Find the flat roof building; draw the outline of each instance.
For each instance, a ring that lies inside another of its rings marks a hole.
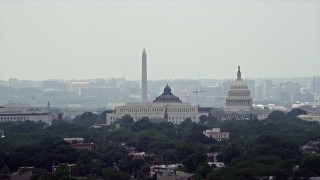
[[[160,122],[164,121],[171,122],[175,124],[179,124],[185,120],[189,118],[194,122],[198,122],[201,115],[209,115],[205,113],[198,112],[198,106],[192,106],[187,103],[182,102],[178,97],[172,94],[171,89],[168,85],[164,88],[164,92],[159,96],[152,102],[132,103],[127,103],[122,106],[117,106],[113,112],[105,114],[107,120],[106,124],[110,124],[116,121],[126,115],[130,115],[136,122],[144,117],[147,117],[154,122]]]

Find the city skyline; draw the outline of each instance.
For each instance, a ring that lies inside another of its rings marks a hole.
[[[148,80],[167,79],[233,79],[234,67],[241,65],[245,73],[243,78],[259,78],[312,77],[320,72],[318,68],[320,64],[320,23],[319,18],[320,1],[242,1],[238,2],[204,1],[199,2],[191,1],[167,1],[163,2],[129,1],[122,2],[108,1],[48,1],[44,2],[36,1],[0,1],[0,75],[0,79],[14,78],[35,80],[54,79],[87,79],[99,77],[121,77],[131,80],[140,80],[140,68],[141,49],[146,48],[148,52]]]

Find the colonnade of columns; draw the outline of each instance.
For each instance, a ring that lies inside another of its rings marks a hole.
[[[252,106],[252,101],[250,100],[227,100],[227,106]]]

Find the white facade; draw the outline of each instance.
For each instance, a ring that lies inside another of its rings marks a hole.
[[[152,103],[126,103],[125,105],[116,107],[114,112],[106,114],[107,123],[108,125],[112,123],[126,115],[130,115],[136,122],[144,117],[147,117],[152,120],[166,121],[171,122],[175,124],[179,124],[185,120],[189,118],[194,122],[199,122],[199,117],[202,115],[206,115],[208,114],[198,113],[198,106],[192,106],[186,103],[181,102],[177,97],[172,94],[169,86],[167,86],[164,93],[160,96]]]
[[[306,121],[311,121],[320,122],[320,115],[314,115],[310,114],[312,115],[302,115],[296,116],[299,118]]]
[[[222,132],[221,133],[220,128],[213,128],[211,129],[206,130],[202,133],[206,136],[210,138],[212,138],[218,141],[227,140],[229,139],[229,132]]]
[[[0,106],[0,122],[4,122],[21,121],[28,121],[43,122],[49,125],[53,124],[51,123],[53,118],[51,114],[47,112],[45,108],[41,108],[31,107],[29,105],[21,104],[15,104],[11,103],[3,106]]]
[[[110,124],[121,118],[126,115],[130,115],[135,121],[139,120],[144,117],[155,120],[159,119],[160,120],[165,119],[166,112],[167,110],[167,118],[168,122],[173,122],[171,123],[179,124],[187,118],[191,118],[192,121],[197,122],[199,121],[200,113],[198,113],[198,106],[191,106],[186,103],[171,103],[173,104],[167,103],[128,103],[124,105],[116,107],[115,112],[111,113],[107,113],[107,124]]]
[[[247,111],[249,112],[252,111],[252,99],[250,95],[250,92],[246,83],[242,80],[241,76],[240,67],[238,67],[237,80],[232,83],[228,92],[228,97],[226,98],[226,102],[225,111],[228,112]]]
[[[226,99],[226,104],[224,114],[225,112],[225,118],[228,119],[251,119],[255,118],[261,120],[266,119],[270,113],[270,109],[259,109],[261,108],[254,109],[252,105],[252,98],[250,94],[250,91],[246,83],[242,80],[241,75],[240,67],[239,65],[237,75],[237,79],[232,83],[228,92],[228,96]]]

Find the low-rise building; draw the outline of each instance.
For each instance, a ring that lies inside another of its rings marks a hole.
[[[210,138],[212,138],[218,141],[227,140],[229,139],[229,132],[222,132],[221,133],[220,128],[213,128],[211,129],[206,130],[202,133],[206,136]]]
[[[130,115],[134,120],[134,121],[138,121],[144,117],[148,117],[152,122],[160,122],[164,121],[171,122],[175,124],[179,124],[185,120],[189,118],[194,122],[199,122],[199,117],[202,115],[208,115],[208,113],[203,113],[198,111],[198,106],[192,106],[187,103],[182,102],[179,98],[171,93],[171,89],[168,85],[164,88],[164,92],[159,96],[152,102],[134,103],[126,103],[125,105],[116,107],[114,112],[106,113],[106,119],[108,125],[116,121],[126,115]]]
[[[219,162],[217,158],[217,156],[220,154],[217,152],[213,153],[207,153],[208,161],[208,165],[210,166],[214,165],[219,168],[221,168],[225,167],[225,166],[224,162]]]
[[[21,122],[26,121],[43,122],[51,126],[53,118],[52,113],[48,112],[46,108],[32,107],[30,105],[26,104],[21,104],[11,103],[1,106],[0,107],[0,122],[4,122],[21,121]]]
[[[20,167],[17,172],[10,175],[10,180],[26,180],[31,178],[32,176],[32,172],[34,168],[35,167]]]
[[[77,164],[67,164],[69,163],[65,164],[68,166],[69,174],[71,176],[77,176],[78,172],[77,174]],[[56,172],[59,167],[59,165],[53,165],[52,168],[52,173]]]
[[[81,150],[92,151],[94,144],[95,143],[85,143],[83,138],[64,138],[64,141],[68,142],[69,144],[70,142],[71,147],[76,149]]]
[[[318,114],[308,114],[306,115],[302,115],[296,116],[299,118],[306,121],[311,121],[320,122],[320,115]]]
[[[193,174],[188,173],[180,171],[176,171],[179,166],[184,166],[181,164],[173,164],[171,165],[159,165],[151,166],[150,169],[150,177],[156,177],[157,180],[187,180],[193,176]]]

